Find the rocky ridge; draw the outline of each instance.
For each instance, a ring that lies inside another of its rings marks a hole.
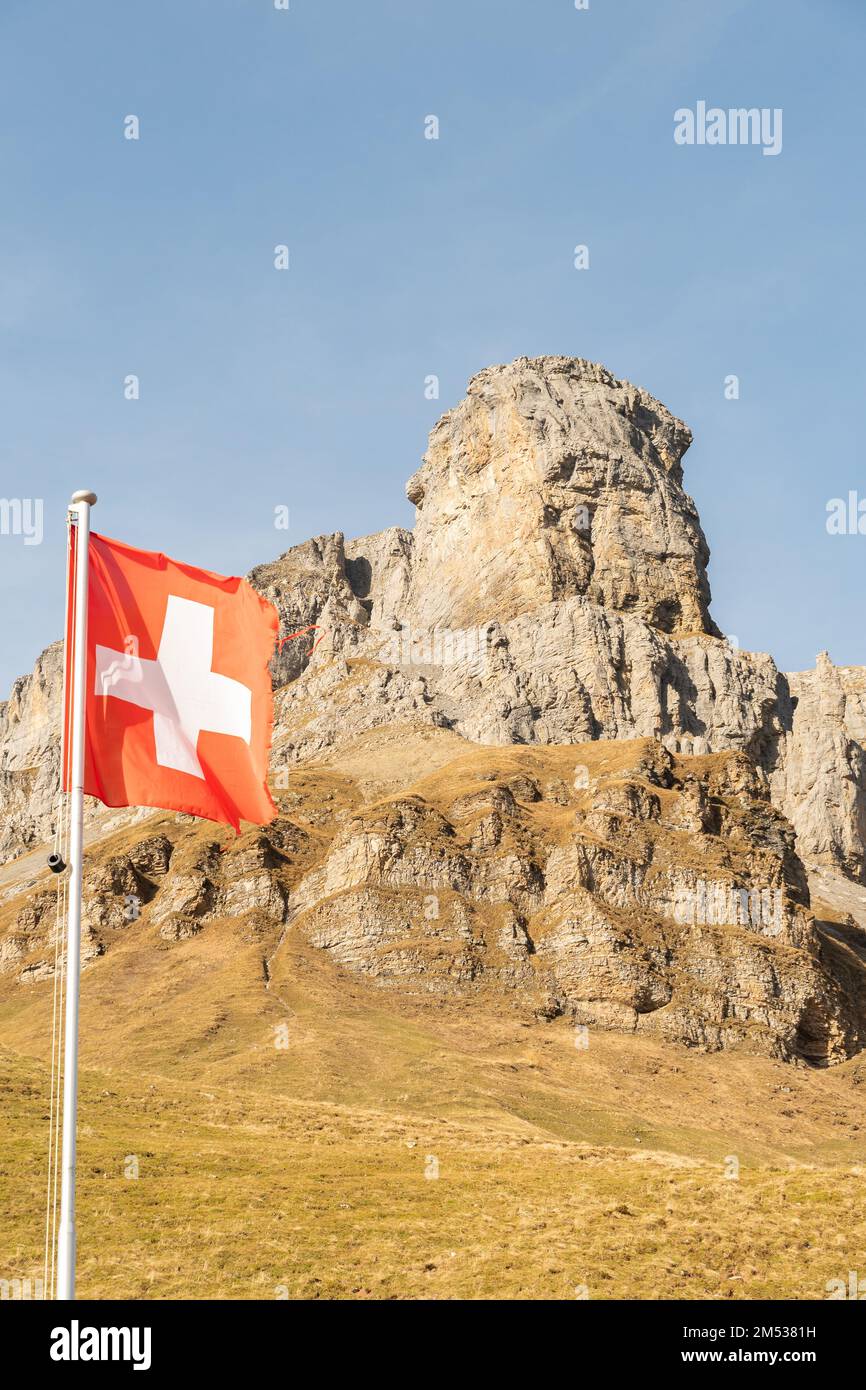
[[[540,1015],[564,1013],[589,1026],[644,1030],[708,1047],[741,1046],[826,1064],[862,1047],[862,944],[854,918],[816,924],[804,866],[862,883],[866,840],[866,672],[820,659],[815,671],[786,677],[767,655],[739,651],[722,637],[709,616],[708,548],[681,473],[690,431],[648,394],[577,358],[540,358],[487,369],[472,380],[466,399],[440,421],[407,492],[417,508],[416,524],[348,542],[340,533],[307,541],[250,573],[251,582],[277,605],[284,633],[316,627],[276,654],[273,784],[283,813],[224,882],[218,855],[144,842],[150,870],[130,855],[98,882],[93,903],[135,896],[166,941],[194,933],[215,916],[257,914],[271,931],[302,930],[343,969],[361,971],[384,987],[447,992],[494,988]],[[12,859],[49,837],[56,793],[60,649],[55,643],[0,707],[1,852]],[[355,759],[354,805],[326,845],[292,801],[306,766],[335,778]],[[51,969],[31,900],[22,909],[6,890],[16,915],[0,947],[8,974],[37,980]],[[381,741],[389,725],[407,729],[405,754],[446,760],[440,771],[395,795]],[[121,925],[92,908],[92,958]],[[94,806],[92,835],[105,833],[106,816]]]
[[[744,753],[677,757],[653,739],[551,747],[481,748],[445,732],[406,724],[364,736],[330,759],[292,772],[279,793],[281,815],[272,825],[235,838],[187,818],[153,816],[143,835],[134,826],[105,837],[91,853],[85,878],[83,956],[89,968],[133,930],[142,932],[142,950],[191,939],[228,919],[241,940],[260,942],[265,983],[289,933],[302,937],[338,967],[405,996],[446,1000],[479,998],[539,1019],[567,1016],[579,1029],[612,1028],[711,1049],[741,1047],[773,1057],[824,1066],[859,1051],[866,1039],[866,932],[851,921],[816,920],[791,828],[770,802],[763,782]],[[9,987],[52,978],[56,897],[52,883],[0,903],[0,971]],[[391,788],[371,798],[365,768],[391,771]]]

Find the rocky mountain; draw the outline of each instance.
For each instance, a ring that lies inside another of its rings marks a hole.
[[[285,635],[309,628],[274,655],[273,788],[282,813],[273,826],[226,845],[210,829],[144,813],[119,813],[92,806],[86,950],[95,964],[125,927],[128,897],[165,942],[193,939],[213,921],[236,917],[264,944],[266,976],[290,934],[302,934],[334,964],[404,994],[495,997],[538,1018],[568,1015],[578,1026],[643,1032],[712,1049],[738,1047],[823,1065],[849,1056],[864,1046],[866,946],[862,911],[866,833],[866,670],[834,667],[825,653],[813,672],[784,676],[768,655],[739,651],[720,634],[709,614],[708,547],[681,471],[691,432],[647,393],[580,359],[548,357],[489,368],[471,380],[466,399],[439,422],[407,493],[417,509],[414,531],[394,528],[350,542],[338,533],[308,541],[253,571],[249,580],[277,606]],[[60,648],[54,645],[0,708],[0,849],[9,862],[0,915],[0,953],[8,988],[49,976],[51,902],[30,852],[51,834],[57,785]]]

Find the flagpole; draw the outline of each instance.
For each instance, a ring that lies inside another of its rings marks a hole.
[[[61,1204],[57,1259],[57,1299],[73,1301],[75,1294],[76,1233],[75,1228],[76,1125],[77,1121],[80,950],[83,864],[83,794],[85,759],[85,724],[87,652],[87,612],[90,509],[97,499],[94,492],[83,490],[73,493],[69,510],[76,513],[74,623],[72,653],[66,651],[67,679],[71,668],[71,715],[70,726],[71,752],[69,786],[70,804],[69,881],[67,944],[61,1179]]]

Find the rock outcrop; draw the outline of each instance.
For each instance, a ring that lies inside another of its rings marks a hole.
[[[560,356],[519,362],[482,371],[471,381],[466,399],[437,423],[423,464],[407,485],[407,494],[417,508],[414,554],[407,614],[421,630],[443,625],[460,628],[532,614],[550,602],[583,594],[599,607],[637,615],[664,633],[716,632],[708,615],[709,591],[705,569],[709,553],[692,500],[683,492],[681,459],[691,441],[691,431],[645,392],[616,379],[601,366]]]
[[[84,884],[84,965],[89,970],[137,924],[147,943],[187,941],[228,919],[244,939],[261,942],[266,980],[288,934],[300,934],[337,966],[408,998],[479,998],[536,1018],[566,1017],[580,1028],[616,1028],[715,1050],[735,1047],[821,1067],[847,1058],[866,1042],[866,932],[854,925],[816,921],[791,828],[770,802],[764,782],[745,753],[675,757],[654,739],[548,747],[483,748],[408,724],[359,739],[345,755],[291,774],[278,794],[282,814],[270,827],[219,843],[211,828],[178,818],[154,817],[142,840],[126,828],[93,851]],[[52,977],[56,895],[49,889],[0,908],[0,976],[29,986]],[[368,799],[367,765],[395,776],[392,794]]]
[[[866,800],[862,791],[866,783],[866,670],[861,667],[836,668],[825,651],[818,655],[815,671],[799,673],[787,677],[793,711],[791,730],[772,780],[774,794],[795,828],[804,855],[814,864],[839,865],[849,877],[863,881],[866,838]]]
[[[59,789],[60,763],[60,727],[63,675],[63,643],[55,642],[37,659],[33,672],[16,680],[8,700],[0,706],[0,862],[48,839],[53,832]]]
[[[815,671],[785,677],[770,656],[736,650],[711,622],[706,541],[681,473],[689,429],[645,392],[580,359],[555,357],[489,368],[473,379],[466,399],[440,421],[407,491],[417,510],[414,531],[396,527],[349,542],[339,533],[309,540],[251,572],[250,580],[279,609],[283,639],[272,665],[275,693],[273,783],[285,795],[304,764],[337,767],[349,746],[393,725],[487,749],[524,745],[560,758],[565,748],[640,744],[647,771],[599,780],[576,803],[564,779],[569,831],[534,807],[549,807],[552,793],[517,771],[524,795],[490,772],[490,787],[360,809],[301,883],[291,878],[273,837],[257,842],[234,885],[225,883],[213,848],[173,854],[156,879],[133,864],[120,885],[140,898],[167,941],[192,936],[209,916],[255,909],[271,922],[292,922],[344,966],[405,987],[452,989],[494,980],[537,1008],[719,1047],[748,1040],[775,1055],[835,1060],[862,1045],[862,1020],[848,990],[859,986],[860,940],[822,937],[811,923],[804,865],[862,883],[866,845],[866,671],[836,667],[822,654]],[[0,708],[0,854],[11,860],[51,836],[57,784],[61,653],[56,643]],[[745,923],[678,921],[676,893],[697,894],[710,868],[739,891],[781,893],[786,906],[772,933],[750,908]],[[41,970],[24,947],[39,925],[29,919],[8,938],[6,964]],[[129,822],[91,807],[92,836]],[[381,780],[369,755],[359,795],[369,800]],[[431,927],[420,905],[429,893],[441,893],[441,915]],[[697,836],[705,859],[691,872],[688,845]]]

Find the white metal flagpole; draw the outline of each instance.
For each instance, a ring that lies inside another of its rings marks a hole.
[[[62,1135],[61,1204],[57,1259],[57,1299],[72,1300],[75,1296],[76,1234],[75,1223],[76,1128],[77,1120],[80,947],[83,860],[83,793],[85,762],[85,716],[86,704],[88,568],[91,506],[98,500],[93,492],[84,490],[73,493],[69,510],[76,513],[74,619],[72,654],[66,653],[68,680],[71,660],[71,717],[69,731],[71,746],[69,788],[70,802],[69,879]]]

